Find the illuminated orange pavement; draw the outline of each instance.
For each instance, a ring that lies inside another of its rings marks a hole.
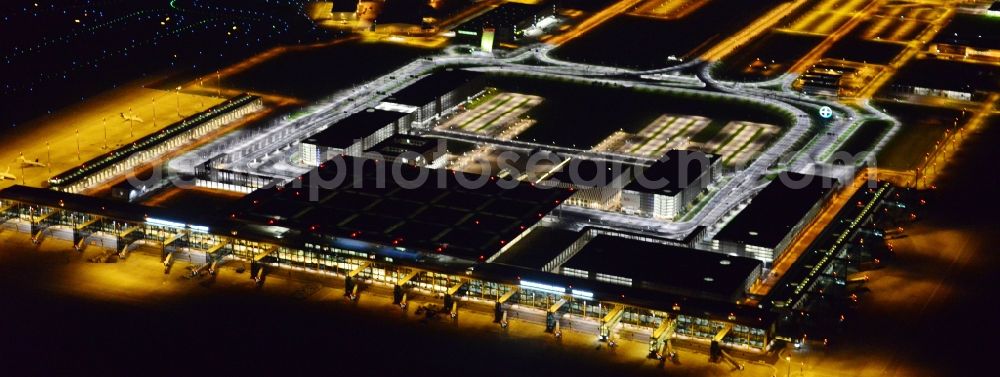
[[[635,10],[628,12],[629,15],[667,20],[681,19],[699,9],[712,0],[645,0],[642,4],[638,5]]]
[[[570,30],[563,34],[551,38],[547,42],[553,45],[558,46],[563,44],[596,27],[614,17],[629,10],[643,0],[620,0],[620,1],[592,15]]]
[[[779,22],[785,17],[809,1],[807,0],[797,0],[793,2],[785,3],[779,5],[746,27],[710,49],[700,56],[701,60],[712,61],[716,61],[721,59],[726,56],[734,50],[744,45]]]
[[[0,181],[0,188],[21,184],[36,187],[45,187],[49,178],[125,144],[158,131],[171,124],[222,102],[223,98],[147,88],[145,84],[161,79],[153,78],[133,82],[105,92],[19,126],[14,130],[18,133],[4,139],[4,145],[0,152],[0,172],[7,170],[18,179]],[[20,162],[21,155],[28,161],[36,161],[44,167]],[[122,117],[120,113],[131,114],[132,122]]]
[[[808,53],[797,61],[795,65],[793,65],[789,71],[791,73],[803,73],[824,55],[833,45],[862,22],[869,19],[874,12],[879,9],[884,0],[875,0],[866,5],[863,9],[853,14],[850,20],[840,26],[836,31],[832,33],[822,42],[816,46]]]
[[[916,169],[915,188],[928,188],[933,186],[935,181],[941,173],[941,169],[950,162],[951,158],[960,147],[961,143],[969,136],[975,134],[978,129],[984,125],[986,121],[995,111],[1000,99],[1000,93],[991,93],[984,101],[980,108],[976,110],[973,116],[956,132],[946,132],[945,136],[927,156],[921,166]]]
[[[932,22],[932,26],[925,30],[913,40],[907,42],[906,47],[899,55],[890,62],[886,69],[881,71],[856,97],[863,99],[873,97],[877,91],[881,88],[896,71],[912,59],[918,52],[922,51],[926,43],[930,42],[936,35],[939,30],[950,21],[955,12],[953,7],[948,6],[944,8],[946,12],[937,19]]]

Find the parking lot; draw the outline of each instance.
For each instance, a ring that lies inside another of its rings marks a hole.
[[[671,149],[697,149],[709,153],[720,155],[724,164],[738,166],[749,163],[755,155],[766,147],[768,142],[778,135],[780,128],[769,124],[741,121],[731,121],[720,124],[706,117],[686,115],[664,114],[634,135],[621,131],[613,134],[599,144],[595,150],[611,150],[621,153],[650,158],[658,158]]]
[[[525,125],[522,121],[525,114],[543,101],[543,97],[517,93],[501,92],[496,94],[467,111],[459,113],[440,125],[439,129],[456,130],[471,133],[476,133],[494,136],[504,133],[508,139],[514,136],[504,132],[514,126],[518,128],[527,128],[530,124]]]

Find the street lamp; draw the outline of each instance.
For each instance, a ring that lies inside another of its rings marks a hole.
[[[82,159],[81,158],[80,153],[80,146],[79,133],[79,129],[76,129],[75,131],[76,141],[78,156],[78,160]]]
[[[787,355],[785,359],[787,363],[787,373],[786,375],[790,377],[791,376],[790,372],[791,364],[791,359],[790,354],[788,357]]]
[[[153,123],[154,129],[156,126],[156,119],[155,102],[155,98],[153,98],[151,99],[152,105]]]
[[[133,126],[134,121],[134,117],[131,106],[129,109],[129,117],[130,133],[130,137],[134,137],[133,129],[134,125]]]
[[[46,142],[47,156],[47,161],[48,175],[51,176],[51,164],[52,166],[51,159],[51,153],[50,144],[47,140]]]

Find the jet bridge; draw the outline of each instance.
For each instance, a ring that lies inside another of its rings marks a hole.
[[[661,360],[668,356],[672,359],[676,358],[676,353],[673,349],[672,344],[672,340],[676,327],[676,319],[664,318],[659,327],[651,334],[649,344],[649,353],[648,357]]]
[[[716,361],[720,359],[724,360],[732,365],[736,369],[742,370],[745,367],[739,363],[726,352],[722,348],[720,344],[725,337],[732,329],[733,325],[728,322],[724,327],[720,329],[711,342],[710,347],[710,358],[712,361]]]
[[[399,305],[405,309],[407,302],[407,293],[403,290],[403,286],[417,276],[421,271],[414,269],[404,276],[402,278],[398,279],[393,289],[393,305]]]
[[[93,233],[92,228],[96,225],[100,225],[103,219],[99,216],[93,216],[88,220],[73,227],[73,239],[74,249],[77,251],[82,251],[85,246],[86,239]]]
[[[364,261],[359,264],[357,268],[348,273],[345,279],[345,295],[352,300],[358,299],[358,287],[354,281],[354,277],[355,278],[372,264],[368,261]]]
[[[555,333],[558,325],[558,320],[557,315],[558,311],[561,307],[567,303],[567,298],[562,298],[554,303],[547,309],[546,314],[546,325],[545,332],[550,332]]]
[[[513,286],[510,291],[499,297],[495,303],[494,312],[494,323],[500,323],[502,327],[506,327],[507,320],[506,319],[506,312],[503,308],[503,304],[512,298],[519,291],[519,287]]]
[[[612,335],[613,329],[620,321],[624,313],[624,306],[620,305],[617,305],[612,309],[602,318],[599,329],[599,341],[604,341],[613,342]]]
[[[30,231],[32,242],[36,244],[40,243],[42,234],[51,224],[53,216],[61,212],[59,209],[50,209],[49,211],[39,215],[40,216],[31,216]]]

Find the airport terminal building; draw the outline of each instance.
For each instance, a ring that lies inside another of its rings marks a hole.
[[[593,231],[581,232],[543,227],[539,221],[574,193],[570,189],[537,187],[529,183],[498,180],[492,177],[399,164],[392,168],[389,163],[347,156],[327,162],[285,185],[256,190],[222,212],[205,214],[201,208],[160,208],[57,191],[17,186],[0,191],[0,214],[36,239],[47,237],[65,238],[81,249],[97,238],[111,248],[104,257],[126,256],[132,244],[143,243],[160,248],[165,265],[182,252],[205,262],[197,269],[211,268],[227,258],[249,261],[252,275],[259,277],[272,268],[291,268],[344,277],[349,280],[392,286],[461,301],[470,300],[493,303],[501,310],[513,304],[559,316],[571,315],[598,321],[604,330],[624,325],[647,331],[673,325],[676,337],[707,343],[717,339],[723,345],[753,352],[763,351],[773,338],[776,316],[768,310],[736,304],[734,300],[759,273],[760,263],[734,257],[613,237]],[[397,169],[400,174],[379,184],[380,169]],[[714,288],[699,289],[692,284],[711,276]],[[608,256],[607,250],[628,247],[628,254]],[[432,178],[423,184],[410,185],[423,175]],[[530,244],[541,239],[551,243],[544,247]],[[338,173],[347,178],[334,185]],[[571,269],[587,272],[573,274]]]

